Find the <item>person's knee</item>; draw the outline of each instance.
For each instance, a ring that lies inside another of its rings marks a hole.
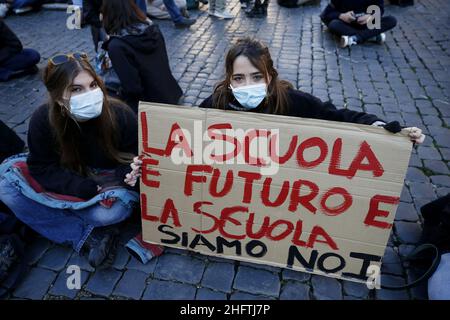
[[[39,63],[39,62],[41,58],[40,53],[33,49],[23,49],[23,54],[26,56],[28,61],[34,65]]]
[[[131,209],[125,206],[118,202],[111,207],[112,208],[107,208],[100,206],[94,212],[91,217],[98,225],[105,226],[112,225],[120,222],[126,219],[131,213]]]
[[[334,19],[330,21],[327,26],[330,31],[334,33],[339,33],[340,27],[342,25],[342,21],[338,19]]]
[[[397,19],[395,17],[391,16],[386,16],[382,18],[381,22],[386,29],[390,29],[394,28],[397,24]]]

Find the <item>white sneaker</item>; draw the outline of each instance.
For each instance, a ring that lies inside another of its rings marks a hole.
[[[14,9],[13,10],[14,13],[16,14],[20,14],[29,12],[33,10],[34,9],[30,6],[25,6],[25,7]]]
[[[343,48],[352,46],[357,44],[356,38],[355,40],[354,36],[341,36],[340,45]]]
[[[0,18],[4,18],[9,10],[9,6],[8,5],[4,3],[0,3]]]
[[[215,11],[212,15],[219,18],[226,19],[233,19],[234,17],[234,15],[228,11],[226,10],[222,10],[224,11]]]
[[[65,3],[47,3],[42,5],[42,8],[46,9],[55,10],[67,10],[69,4]]]

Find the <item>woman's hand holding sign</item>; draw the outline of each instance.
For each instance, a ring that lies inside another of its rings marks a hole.
[[[133,162],[130,165],[132,171],[125,176],[124,182],[130,186],[133,187],[136,185],[137,179],[141,176],[141,172],[142,160],[137,156],[133,158]]]

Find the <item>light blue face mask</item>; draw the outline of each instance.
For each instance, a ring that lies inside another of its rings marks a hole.
[[[267,87],[265,83],[260,84],[252,85],[234,88],[230,85],[233,94],[236,99],[241,105],[247,109],[254,109],[263,101],[267,94]]]

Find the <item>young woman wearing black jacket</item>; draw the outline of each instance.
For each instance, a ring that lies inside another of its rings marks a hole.
[[[225,64],[226,79],[218,83],[213,94],[201,103],[200,108],[212,108],[292,116],[371,125],[385,125],[384,121],[376,116],[362,112],[353,111],[348,109],[338,109],[330,102],[323,102],[319,99],[307,93],[295,90],[289,82],[279,79],[268,48],[259,41],[247,38],[237,40],[237,42],[227,53]],[[414,142],[421,143],[425,137],[419,128],[410,128],[410,137]]]
[[[102,10],[104,27],[110,38],[104,46],[108,51],[113,67],[119,77],[122,88],[122,97],[137,113],[138,102],[143,101],[172,104],[176,104],[183,93],[173,76],[170,69],[164,38],[158,27],[151,22],[137,7],[133,0],[108,0],[103,3]]]

